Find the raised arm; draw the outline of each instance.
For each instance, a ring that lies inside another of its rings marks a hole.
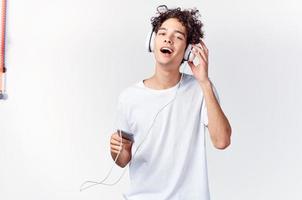
[[[194,50],[193,52],[200,62],[196,65],[192,62],[188,62],[191,69],[195,78],[196,78],[200,85],[202,89],[205,99],[207,109],[208,119],[208,128],[211,138],[213,144],[216,148],[220,149],[224,149],[230,145],[231,138],[231,134],[232,130],[228,120],[224,114],[214,94],[211,83],[208,76],[208,56],[209,52],[206,46],[202,40],[200,40],[200,44],[196,45],[193,45]]]

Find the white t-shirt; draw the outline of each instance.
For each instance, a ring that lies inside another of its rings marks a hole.
[[[130,87],[126,88],[120,95],[118,101],[116,128],[128,133],[133,134],[134,142],[132,148],[132,159],[129,166],[130,184],[130,188],[124,195],[125,200],[210,200],[208,183],[205,142],[205,128],[208,122],[206,107],[201,87],[194,77],[188,74],[183,74],[182,80],[176,85],[170,88],[161,90],[157,90],[146,87],[142,80]],[[218,101],[220,101],[216,90],[212,82],[212,87],[215,95]]]

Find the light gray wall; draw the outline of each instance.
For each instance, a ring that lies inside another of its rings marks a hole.
[[[79,185],[86,180],[100,180],[106,175],[112,164],[108,141],[113,129],[117,96],[124,88],[153,74],[153,57],[145,51],[144,46],[146,35],[150,28],[149,19],[154,14],[156,6],[165,2],[145,1],[54,0],[50,1],[36,0],[8,0],[7,66],[8,70],[7,85],[9,100],[0,102],[0,199],[10,200],[25,199],[38,200],[121,199],[121,193],[127,189],[128,179],[127,174],[119,184],[113,187],[100,186],[79,193]],[[213,200],[282,200],[286,199],[297,200],[302,199],[302,158],[300,149],[302,142],[302,84],[301,53],[302,47],[301,4],[298,0],[240,1],[169,1],[171,5],[190,7],[196,6],[201,11],[206,33],[205,41],[210,51],[210,77],[214,82],[221,98],[221,104],[232,125],[233,131],[231,147],[224,151],[215,150],[208,139],[207,145],[210,187]],[[115,168],[111,182],[123,171]]]

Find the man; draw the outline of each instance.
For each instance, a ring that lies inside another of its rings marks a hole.
[[[129,168],[131,185],[129,190],[123,197],[128,200],[210,200],[207,176],[205,144],[205,128],[208,128],[211,140],[214,146],[219,149],[224,149],[230,145],[231,127],[219,104],[217,91],[208,77],[208,50],[202,40],[203,34],[201,29],[203,25],[198,19],[199,15],[198,10],[169,9],[165,6],[161,6],[157,16],[151,19],[155,35],[153,51],[155,59],[155,71],[153,75],[124,90],[121,94],[118,101],[118,119],[117,128],[123,132],[123,138],[117,132],[112,134],[110,142],[112,157],[120,167],[124,167],[130,162]],[[198,61],[196,66],[193,61],[188,62],[193,75],[180,73],[179,69],[184,60],[184,54],[188,44],[193,44],[193,53]],[[134,138],[129,138],[129,133]]]

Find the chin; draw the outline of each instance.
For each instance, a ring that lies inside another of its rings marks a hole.
[[[172,60],[158,59],[157,62],[158,64],[163,65],[170,65],[174,63],[174,61]]]
[[[162,66],[173,66],[177,65],[177,67],[180,66],[182,60],[179,60],[179,59],[175,57],[172,57],[168,58],[160,55],[156,55],[158,56],[155,56],[156,63]]]

